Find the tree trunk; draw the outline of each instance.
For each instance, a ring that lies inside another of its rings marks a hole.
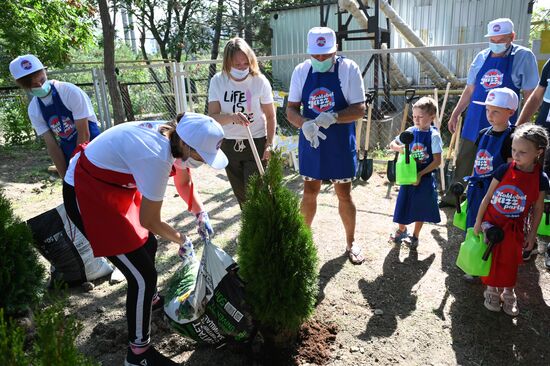
[[[98,0],[98,4],[100,12],[100,16],[102,25],[104,54],[104,71],[110,95],[113,111],[114,125],[124,122],[124,112],[122,100],[118,87],[117,77],[115,71],[115,30],[114,23],[111,19],[109,8],[107,0]],[[114,13],[116,14],[116,9]]]
[[[220,40],[222,23],[223,9],[224,0],[218,0],[215,23],[214,28],[214,34],[213,43],[211,51],[211,60],[216,60],[218,56],[219,52],[219,44]],[[216,74],[217,67],[215,63],[211,63],[209,67],[208,84],[209,86],[211,78]],[[206,100],[205,105],[205,113],[209,112],[208,111],[208,100]]]
[[[244,37],[245,41],[252,47],[253,39],[253,24],[252,15],[253,1],[249,0],[244,0],[244,12],[245,16]]]

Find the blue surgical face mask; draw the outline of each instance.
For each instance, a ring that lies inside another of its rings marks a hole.
[[[498,54],[505,52],[508,47],[506,43],[495,43],[489,42],[489,47],[492,52]]]
[[[37,97],[42,98],[46,96],[50,93],[51,89],[51,85],[48,79],[41,85],[43,86],[39,87],[31,88],[30,94]]]
[[[182,167],[185,168],[189,168],[194,169],[199,167],[203,165],[204,163],[201,161],[199,161],[191,157],[189,157],[184,161],[182,161]]]
[[[331,57],[323,61],[320,61],[313,57],[310,57],[311,60],[313,71],[318,72],[327,72],[332,67],[333,63],[333,57]]]

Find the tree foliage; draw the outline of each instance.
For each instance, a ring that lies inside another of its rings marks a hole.
[[[10,61],[19,55],[30,53],[37,55],[45,65],[60,67],[68,63],[71,50],[80,49],[92,42],[93,16],[94,11],[87,0],[4,0],[1,7],[0,36],[0,78],[8,79],[9,71],[8,66]]]
[[[262,326],[278,334],[296,334],[301,324],[312,314],[318,289],[317,251],[312,239],[311,231],[306,225],[300,212],[298,196],[283,185],[282,157],[280,153],[274,153],[264,176],[253,176],[248,186],[247,199],[242,211],[242,227],[239,239],[238,255],[241,275],[246,284],[247,300],[252,307],[254,316]]]
[[[39,261],[37,252],[34,250],[32,233],[25,223],[20,221],[13,212],[10,203],[0,190],[0,253],[3,253],[0,257],[0,308],[4,308],[6,315],[15,315],[37,304],[40,298],[45,272],[44,266]]]

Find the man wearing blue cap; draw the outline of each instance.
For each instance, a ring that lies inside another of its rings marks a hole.
[[[485,37],[489,38],[489,47],[478,53],[470,67],[467,80],[467,84],[449,120],[448,127],[450,132],[455,132],[458,118],[467,107],[467,112],[461,134],[453,182],[462,182],[463,178],[471,173],[476,152],[475,141],[480,130],[489,126],[483,105],[474,104],[475,101],[484,102],[490,89],[507,87],[513,90],[519,97],[522,89],[525,100],[529,97],[538,83],[538,75],[536,59],[532,51],[524,47],[512,43],[515,38],[514,26],[512,21],[507,18],[500,18],[489,22]],[[454,198],[451,192],[447,191],[441,201],[440,206],[454,206]],[[509,120],[513,124],[517,121],[517,112]]]

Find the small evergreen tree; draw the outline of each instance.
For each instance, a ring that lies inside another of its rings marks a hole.
[[[53,298],[53,303],[49,306],[36,312],[36,336],[33,340],[33,345],[32,349],[25,350],[25,331],[11,319],[7,323],[4,319],[3,309],[0,309],[0,365],[21,366],[48,366],[52,365],[61,366],[95,366],[99,364],[83,355],[75,346],[75,341],[82,328],[73,316],[65,316],[63,309],[64,305],[63,297]]]
[[[5,316],[16,315],[37,304],[41,296],[45,271],[44,267],[39,261],[37,252],[33,249],[33,237],[29,228],[15,216],[9,202],[1,190],[0,192],[0,304],[0,308],[4,308]]]
[[[286,346],[295,339],[301,325],[313,312],[318,289],[317,251],[312,239],[311,231],[306,225],[300,210],[298,197],[283,185],[282,155],[277,152],[272,154],[269,164],[263,177],[256,175],[251,178],[247,191],[247,199],[242,212],[242,228],[240,233],[238,251],[240,268],[239,272],[246,284],[247,300],[251,306],[255,318],[259,323],[263,333],[272,333],[273,341],[279,346]]]

